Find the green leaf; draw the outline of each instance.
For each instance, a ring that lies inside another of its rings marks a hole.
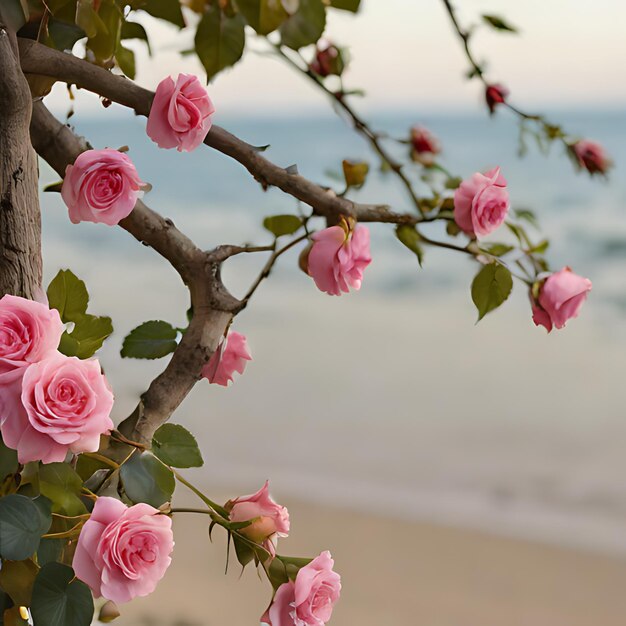
[[[95,38],[100,33],[107,33],[107,29],[103,21],[99,15],[94,9],[92,0],[78,0],[76,7],[75,22],[78,27],[82,29],[89,38]]]
[[[147,33],[144,27],[140,24],[136,22],[124,21],[121,28],[120,40],[139,39],[145,42],[148,49],[149,55],[152,55],[152,51]]]
[[[481,16],[486,23],[496,30],[509,32],[514,33],[518,32],[517,28],[516,28],[502,18],[498,16],[494,15],[489,15],[485,14]]]
[[[48,32],[51,40],[55,48],[60,51],[71,50],[76,42],[86,36],[85,32],[78,26],[72,23],[50,17],[48,23]],[[43,191],[49,191],[53,190],[48,186]]]
[[[482,245],[480,249],[490,255],[500,257],[506,254],[514,249],[514,246],[509,245],[500,243],[494,243],[492,244],[486,244]]]
[[[39,471],[39,484],[40,492],[52,502],[52,512],[72,516],[82,514],[86,512],[85,506],[79,497],[83,482],[81,478],[69,464],[58,462],[59,463],[41,464]]]
[[[41,567],[48,563],[57,561],[60,557],[66,541],[67,540],[46,538],[41,540],[40,545],[37,551],[37,564]]]
[[[28,7],[20,0],[2,0],[2,5],[3,17],[7,25],[12,30],[17,31],[28,21],[29,17]]]
[[[0,436],[0,483],[9,475],[17,473],[18,467],[17,452],[7,447]]]
[[[300,0],[300,4],[298,10],[281,25],[280,29],[281,39],[281,43],[292,49],[297,50],[305,46],[316,43],[323,34],[326,24],[326,10],[322,0]]]
[[[422,265],[424,253],[420,244],[421,238],[414,226],[406,225],[399,225],[396,229],[396,236],[400,242],[404,244],[409,249],[414,252],[417,257],[420,268]]]
[[[31,499],[21,495],[14,494],[0,498],[0,556],[4,559],[20,561],[30,557],[38,549],[41,535],[49,529],[52,519],[43,515],[38,507]]]
[[[127,497],[135,503],[143,502],[157,508],[163,504],[170,501],[175,488],[175,480],[172,471],[152,454],[147,452],[133,454],[130,459],[121,466],[120,475]]]
[[[349,11],[355,13],[359,10],[361,0],[330,0],[330,5],[334,8]]]
[[[538,223],[537,218],[534,212],[528,209],[518,209],[514,211],[517,218],[526,221],[537,229],[539,227]]]
[[[177,346],[176,340],[178,331],[167,322],[156,320],[152,320],[144,323],[134,329],[128,334],[124,340],[120,356],[127,358],[156,359],[163,357],[169,354],[175,350]]]
[[[78,318],[86,313],[89,300],[89,296],[84,282],[77,277],[69,270],[60,270],[48,286],[47,293],[50,308],[54,308],[58,310],[63,322],[75,321]]]
[[[8,593],[14,603],[19,606],[30,606],[33,586],[39,569],[33,561],[29,559],[20,561],[3,561],[0,571],[0,585],[4,591]]]
[[[198,25],[195,37],[195,50],[206,71],[208,81],[225,68],[233,66],[241,59],[245,45],[245,21],[239,13],[230,18],[215,5],[208,8]]]
[[[288,14],[280,0],[237,0],[237,6],[249,25],[259,34],[266,35],[275,30],[288,18]]]
[[[170,423],[166,423],[159,428],[154,434],[152,442],[152,450],[155,455],[166,464],[173,467],[180,468],[201,467],[203,464],[203,459],[196,440],[193,435],[182,426]]]
[[[169,22],[181,28],[184,28],[186,24],[181,9],[179,0],[148,0],[145,4],[141,6],[141,9],[153,16]]]
[[[118,65],[124,74],[132,80],[135,78],[136,70],[135,55],[133,51],[125,47],[119,42],[115,52],[115,57]]]
[[[513,286],[511,273],[508,269],[498,263],[492,263],[482,267],[473,280],[471,288],[472,299],[478,311],[479,316],[477,321],[480,321],[486,314],[499,307],[509,297]]]
[[[534,254],[538,254],[540,255],[545,253],[549,247],[550,243],[546,238],[537,244],[532,246],[528,251],[529,253]]]
[[[91,591],[86,584],[75,578],[74,572],[71,567],[58,563],[48,563],[41,569],[34,583],[31,610],[34,623],[38,626],[90,626],[93,617],[94,607]]]
[[[113,58],[119,42],[123,15],[115,0],[101,0],[98,14],[104,26],[104,29],[99,29],[97,33],[94,37],[90,37],[87,46],[93,53],[98,61],[102,62],[107,61]]]
[[[302,226],[302,220],[300,217],[292,215],[277,215],[265,218],[263,222],[263,227],[277,237],[293,234]]]
[[[86,359],[92,356],[102,345],[105,339],[112,334],[113,330],[111,318],[104,316],[100,317],[88,314],[85,314],[77,317],[74,321],[75,326],[71,333],[65,332],[62,336],[59,348],[59,351],[68,356],[76,356],[81,359]]]

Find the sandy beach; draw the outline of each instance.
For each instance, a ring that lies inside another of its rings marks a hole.
[[[343,595],[331,622],[333,626],[381,626],[402,625],[453,626],[623,626],[626,616],[626,560],[517,540],[496,537],[477,532],[417,523],[406,523],[287,501],[291,513],[294,535],[280,544],[281,553],[312,555],[324,548],[330,548],[343,578]],[[241,577],[237,562],[232,563],[228,575],[224,576],[225,550],[224,534],[216,530],[213,545],[208,541],[206,518],[200,515],[180,514],[175,518],[175,548],[173,565],[153,596],[139,600],[123,607],[123,615],[116,623],[122,626],[241,626],[256,625],[271,592],[267,583],[260,580],[250,566]],[[192,503],[185,497],[179,502]]]

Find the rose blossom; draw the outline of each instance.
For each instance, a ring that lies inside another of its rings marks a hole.
[[[573,144],[571,148],[581,168],[585,169],[591,174],[606,174],[611,165],[610,161],[603,146],[596,142],[588,140],[580,140]]]
[[[493,114],[497,105],[505,103],[506,99],[510,92],[506,87],[500,84],[487,85],[485,92],[485,99],[491,115]]]
[[[579,312],[593,286],[589,279],[576,275],[568,266],[550,275],[540,287],[538,301],[531,296],[531,300],[534,324],[538,326],[543,325],[549,333],[554,326],[558,329],[563,328],[568,320],[577,317]]]
[[[438,139],[426,128],[418,125],[413,127],[411,130],[411,141],[412,149],[417,155],[428,154],[434,155],[439,153],[441,149]]]
[[[289,514],[287,508],[276,503],[269,494],[269,481],[266,481],[263,487],[255,494],[239,497],[227,503],[226,507],[229,512],[229,519],[233,522],[243,522],[255,520],[248,526],[238,531],[256,543],[263,545],[271,555],[275,555],[275,542],[278,537],[287,537],[290,529]]]
[[[21,379],[24,368],[33,363],[37,362],[54,353],[58,347],[64,327],[57,310],[53,309],[42,303],[11,295],[5,295],[0,300],[0,386],[17,378]]]
[[[314,280],[317,287],[322,291],[331,295],[339,295],[343,292],[348,293],[351,287],[356,290],[360,289],[365,268],[371,263],[370,246],[370,233],[367,227],[358,225],[351,230],[344,221],[341,225],[329,227],[312,235],[313,243],[308,255],[307,263],[308,273]]]
[[[104,597],[109,600],[120,603],[127,602],[136,597],[148,595],[153,591],[171,563],[170,555],[174,545],[170,518],[149,505],[141,503],[128,508],[119,500],[109,497],[98,497],[90,517],[81,530],[72,565],[77,577],[90,587],[95,597]]]
[[[24,372],[21,387],[21,393],[3,393],[0,426],[4,441],[10,447],[17,450],[19,463],[40,460],[45,463],[64,461],[69,450],[74,453],[98,451],[100,434],[107,433],[114,427],[110,417],[113,400],[113,395],[97,360],[84,360],[55,353],[40,362],[29,365]]]
[[[500,168],[496,167],[484,173],[475,173],[471,178],[464,180],[456,190],[454,196],[454,217],[457,224],[465,233],[474,236],[483,236],[492,232],[504,222],[509,208],[509,195],[505,178],[501,173]]]
[[[127,155],[114,149],[105,149],[101,150],[89,150],[80,154],[72,165],[67,166],[61,192],[63,199],[68,207],[70,220],[76,224],[82,221],[115,225],[131,213],[145,184],[141,181],[133,163]]]
[[[215,108],[205,89],[197,77],[193,75],[180,73],[175,83],[171,77],[167,77],[160,82],[156,90],[154,99],[149,114],[146,131],[149,137],[162,148],[175,148],[179,151],[192,152],[202,143],[210,129]]]
[[[242,375],[246,366],[246,361],[252,360],[245,335],[231,330],[203,368],[202,372],[202,376],[207,379],[210,383],[228,387],[228,382],[233,382],[233,374],[237,372]]]
[[[329,552],[325,550],[307,566],[300,569],[295,580],[283,584],[278,588],[272,604],[261,620],[271,626],[323,626],[330,620],[334,605],[339,598],[341,589],[340,575],[333,571],[334,562]]]

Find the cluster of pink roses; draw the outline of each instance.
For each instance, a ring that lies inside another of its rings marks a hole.
[[[113,395],[97,360],[84,360],[65,356],[57,351],[64,328],[57,311],[41,303],[6,294],[0,301],[0,429],[5,444],[17,451],[19,463],[41,461],[45,463],[64,461],[68,453],[93,452],[98,451],[101,435],[109,432],[114,426],[109,416],[113,405]]]
[[[271,626],[323,626],[330,620],[334,605],[339,598],[341,587],[340,577],[333,569],[334,563],[329,552],[325,551],[299,570],[295,579],[282,584],[277,590],[271,605],[261,619],[262,622]],[[264,547],[274,559],[276,542],[279,537],[287,537],[290,529],[289,515],[286,508],[276,503],[269,494],[269,485],[267,481],[262,488],[255,494],[240,497],[227,503],[225,507],[232,522],[254,521],[239,531],[248,538]]]
[[[70,219],[74,223],[85,221],[115,225],[131,213],[145,185],[141,180],[133,163],[125,153],[111,149],[89,150],[79,155],[74,164],[67,167],[62,189],[62,196],[69,210]],[[168,76],[157,87],[147,123],[147,135],[162,148],[175,148],[179,151],[193,151],[202,143],[212,125],[212,117],[215,111],[212,101],[196,76],[181,73],[175,82]]]
[[[77,577],[88,585],[95,596],[121,603],[152,593],[170,565],[174,543],[170,517],[145,503],[128,507],[112,497],[98,497],[89,519],[82,527],[72,565]],[[298,571],[296,578],[279,586],[270,607],[261,619],[271,626],[324,626],[330,618],[341,589],[340,576],[332,570],[334,563],[329,552],[324,552]],[[290,529],[288,510],[271,499],[267,481],[257,493],[232,499],[225,506],[230,522],[251,522],[238,532],[263,547],[275,558],[277,537],[287,537]]]

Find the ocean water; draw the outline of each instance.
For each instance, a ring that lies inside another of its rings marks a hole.
[[[626,554],[626,429],[624,376],[626,279],[626,114],[619,112],[555,112],[552,117],[573,131],[603,142],[617,163],[609,182],[578,175],[556,145],[547,157],[532,146],[523,161],[517,157],[517,127],[505,113],[493,119],[381,112],[370,115],[378,128],[399,137],[416,121],[427,124],[443,141],[445,167],[462,176],[499,164],[507,177],[514,207],[534,209],[552,245],[548,256],[555,269],[567,265],[593,280],[594,289],[579,319],[550,336],[532,324],[526,294],[519,284],[507,304],[477,325],[468,287],[477,266],[455,252],[428,250],[423,270],[384,225],[371,225],[373,261],[360,292],[337,298],[325,297],[297,268],[297,251],[286,255],[234,326],[248,336],[255,360],[228,390],[200,383],[173,418],[196,433],[205,455],[205,468],[190,473],[196,482],[237,493],[253,491],[268,477],[277,497],[287,495],[393,517],[475,527],[504,534]],[[116,330],[100,357],[117,394],[115,417],[120,420],[133,409],[137,396],[166,363],[123,360],[118,355],[124,335],[133,327],[151,318],[184,324],[187,296],[174,271],[153,250],[137,244],[124,230],[89,224],[72,225],[57,194],[43,195],[45,273],[49,280],[60,267],[69,267],[88,283],[94,313],[112,315]],[[144,200],[207,248],[222,243],[269,242],[261,227],[263,216],[298,210],[296,201],[274,189],[264,193],[240,165],[206,148],[187,155],[158,150],[145,136],[143,121],[113,109],[96,121],[76,114],[70,122],[97,147],[127,145],[142,177],[154,187]],[[265,155],[285,167],[296,163],[302,175],[330,185],[329,169],[340,171],[342,158],[369,160],[373,170],[367,185],[354,197],[409,210],[406,198],[391,176],[381,173],[366,145],[345,123],[330,112],[324,116],[223,117],[217,122],[255,145],[272,145]],[[263,254],[230,260],[224,269],[225,282],[237,296],[243,294],[264,262]],[[58,178],[43,164],[42,185]]]

